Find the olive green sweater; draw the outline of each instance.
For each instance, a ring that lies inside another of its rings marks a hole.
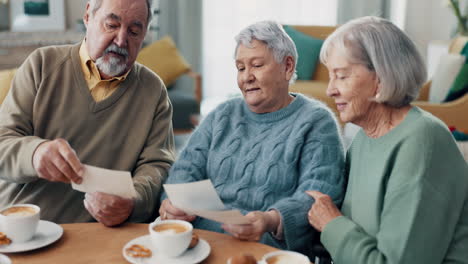
[[[342,207],[343,216],[335,219],[326,226],[321,235],[321,241],[331,254],[336,264],[350,263],[371,264],[389,263],[396,264],[419,264],[468,263],[468,166],[457,147],[451,134],[442,122],[423,110],[413,107],[402,123],[387,134],[377,139],[369,138],[361,130],[353,141],[348,153],[347,160],[349,175],[348,187]]]
[[[59,223],[92,221],[92,217],[83,206],[84,194],[72,189],[70,184],[49,182],[39,178],[32,164],[32,155],[38,145],[45,140],[61,138],[67,140],[78,156],[82,163],[109,169],[130,171],[138,194],[130,221],[147,221],[158,205],[160,188],[174,159],[173,150],[173,137],[171,121],[172,109],[163,83],[153,72],[141,65],[135,64],[126,79],[111,96],[102,101],[96,103],[90,93],[82,72],[79,55],[79,44],[76,45],[47,47],[34,51],[17,72],[10,91],[0,109],[0,208],[13,203],[32,203],[41,206],[41,218]]]

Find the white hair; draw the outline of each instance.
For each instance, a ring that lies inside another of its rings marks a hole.
[[[276,22],[272,21],[262,21],[251,25],[243,29],[235,38],[237,44],[235,50],[235,57],[239,46],[241,44],[247,47],[251,47],[251,43],[254,39],[261,41],[266,44],[269,49],[271,50],[276,61],[281,64],[284,63],[287,56],[291,56],[294,61],[294,73],[290,81],[290,85],[297,79],[296,68],[298,56],[295,44],[289,36],[284,30],[282,26]]]
[[[383,103],[393,107],[400,107],[408,105],[418,96],[420,89],[426,80],[427,76],[423,59],[415,45],[403,31],[386,19],[370,16],[352,20],[341,26],[326,39],[322,47],[320,55],[320,59],[322,63],[326,64],[332,47],[343,52],[350,62],[364,65],[371,71],[375,72],[380,81],[381,87],[378,98],[375,99],[376,102]]]
[[[148,16],[147,14],[147,24],[149,28],[150,23],[152,19],[153,13],[152,4],[153,6],[153,1],[151,0],[146,0]],[[103,0],[89,0],[90,5],[91,9],[91,13],[94,15],[99,8],[101,7]]]

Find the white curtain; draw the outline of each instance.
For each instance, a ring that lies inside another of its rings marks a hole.
[[[236,80],[236,72],[234,64],[235,35],[243,28],[255,22],[265,20],[274,20],[282,24],[301,25],[336,25],[337,19],[337,0],[238,0],[234,1],[228,0],[203,0],[202,45],[203,90],[204,98],[223,97],[235,95],[239,93]]]
[[[352,19],[364,16],[368,16],[370,15],[377,16],[389,19],[398,26],[402,29],[404,29],[406,10],[407,0],[338,0],[338,9],[337,20],[338,24],[342,24]]]
[[[161,38],[167,35],[171,36],[175,42],[178,49],[183,56],[191,66],[191,69],[196,72],[201,72],[201,41],[202,37],[201,33],[202,7],[202,0],[152,0],[159,5],[160,12],[157,16],[157,26],[159,27],[158,34],[158,38]],[[193,94],[193,80],[184,75],[181,79],[180,77],[175,84],[176,90],[185,92],[188,94]]]
[[[384,0],[338,0],[338,13],[337,20],[339,24],[343,24],[352,19],[359,17],[371,15],[382,17],[387,17],[386,10],[387,6]]]

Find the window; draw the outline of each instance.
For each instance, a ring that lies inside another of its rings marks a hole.
[[[243,28],[258,21],[267,20],[273,20],[282,24],[305,25],[335,25],[337,20],[337,0],[322,1],[316,0],[203,0],[203,37],[202,41],[203,49],[203,59],[202,57],[204,97],[224,97],[240,93],[237,86],[235,65],[234,64],[235,35]]]

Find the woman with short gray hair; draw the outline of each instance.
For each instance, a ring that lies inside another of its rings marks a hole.
[[[222,224],[204,218],[192,216],[177,208],[163,195],[159,212],[162,219],[180,219],[192,221],[194,227],[214,231],[228,233],[241,240],[259,241],[279,248],[307,252],[310,242],[317,234],[307,221],[307,213],[313,200],[305,194],[305,190],[312,189],[327,193],[337,203],[341,202],[344,192],[344,180],[343,175],[344,153],[339,134],[337,122],[329,109],[322,103],[299,94],[289,93],[289,84],[294,75],[297,57],[296,49],[292,41],[279,24],[267,21],[254,24],[242,30],[236,38],[237,44],[234,64],[237,69],[237,83],[244,98],[234,98],[223,103],[207,116],[192,135],[186,147],[170,170],[167,183],[184,183],[210,179],[224,204],[230,209],[239,209],[250,222],[244,225]]]
[[[397,27],[388,20],[380,19],[373,17],[368,17],[352,21],[340,27],[328,38],[324,42],[320,56],[321,61],[326,65],[332,49],[341,52],[351,63],[365,65],[368,70],[375,72],[379,78],[381,85],[379,97],[374,101],[396,107],[406,106],[416,98],[422,85],[426,82],[427,76],[423,59],[412,41]]]
[[[342,121],[354,123],[362,128],[353,140],[346,157],[347,190],[341,211],[332,203],[329,196],[317,191],[307,192],[315,201],[308,213],[309,223],[321,232],[321,241],[336,263],[401,263],[421,264],[434,263],[468,263],[468,167],[446,125],[430,114],[410,104],[417,96],[419,90],[426,78],[424,63],[415,46],[405,34],[388,20],[375,17],[363,17],[349,22],[338,28],[325,42],[320,55],[322,61],[329,69],[330,79],[327,94],[334,98]]]
[[[243,45],[247,47],[251,47],[251,42],[255,39],[265,43],[272,53],[277,63],[283,63],[287,56],[293,57],[294,65],[294,73],[290,81],[290,84],[294,83],[297,78],[296,69],[298,59],[298,55],[295,44],[280,25],[271,21],[263,21],[251,25],[242,30],[235,38],[237,45],[236,45],[234,57],[236,57],[239,46]]]

